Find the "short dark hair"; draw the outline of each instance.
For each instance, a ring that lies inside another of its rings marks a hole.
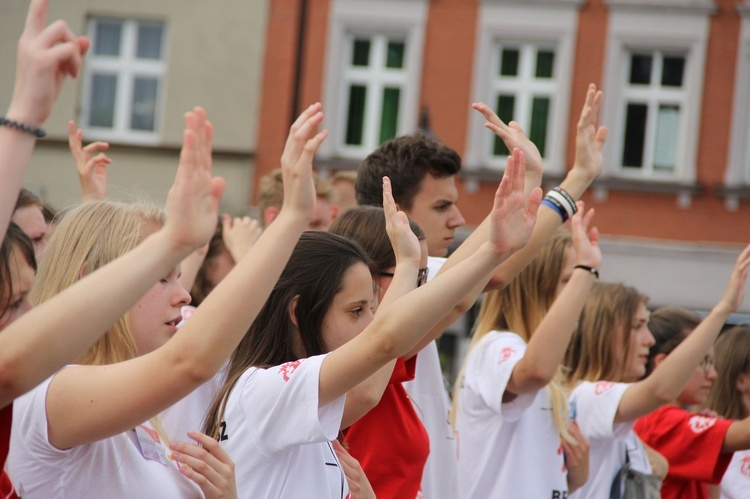
[[[384,143],[362,161],[359,167],[355,186],[357,201],[360,206],[369,205],[382,206],[382,178],[387,175],[391,180],[394,199],[404,211],[412,208],[414,197],[418,192],[425,176],[429,174],[436,178],[450,177],[459,173],[461,169],[461,159],[454,150],[437,142],[425,134],[417,133],[396,138]]]
[[[11,222],[0,247],[0,318],[4,315],[12,299],[14,293],[13,289],[14,285],[11,278],[11,255],[14,249],[18,248],[24,258],[36,273],[37,265],[32,241],[20,227],[13,222]]]

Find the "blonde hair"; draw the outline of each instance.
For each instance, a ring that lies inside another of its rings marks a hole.
[[[552,239],[545,244],[535,259],[514,279],[503,289],[487,293],[482,304],[477,324],[466,359],[488,333],[495,330],[510,331],[519,335],[527,344],[553,303],[567,253],[572,247],[572,240],[569,232],[560,229]],[[564,376],[561,365],[552,381],[547,386],[551,398],[555,424],[562,438],[574,442],[567,429],[568,421],[568,409],[567,396],[562,387]],[[465,361],[455,386],[451,411],[451,423],[455,426],[458,409],[460,389],[465,375],[466,365]]]
[[[568,384],[573,385],[580,381],[625,381],[625,362],[628,355],[633,331],[631,324],[638,307],[647,304],[648,297],[638,292],[635,288],[619,283],[600,283],[596,282],[589,293],[580,318],[578,327],[565,354],[564,364],[569,371]]]
[[[259,221],[265,229],[265,213],[268,208],[272,207],[281,208],[283,204],[283,179],[281,169],[276,169],[260,179],[258,195],[258,203]],[[337,193],[330,182],[316,173],[312,173],[316,192],[316,197],[330,203],[335,202]]]
[[[31,296],[34,303],[39,304],[49,299],[85,276],[131,250],[156,228],[163,226],[165,216],[160,207],[145,203],[127,204],[108,201],[98,201],[83,204],[66,214],[59,224],[47,247],[44,260],[40,266]],[[120,362],[137,357],[137,352],[127,313],[117,321],[108,332],[77,360],[77,364],[100,365]]]
[[[707,406],[727,419],[743,419],[749,416],[742,403],[741,394],[737,387],[737,379],[742,374],[750,374],[750,325],[739,325],[731,328],[721,334],[715,345],[715,353],[717,378],[709,394]]]

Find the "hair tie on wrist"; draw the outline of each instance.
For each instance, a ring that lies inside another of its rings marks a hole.
[[[592,267],[584,265],[576,265],[575,264],[574,269],[580,269],[585,270],[589,272],[594,275],[596,279],[599,279],[599,271],[596,269]]]
[[[37,138],[42,138],[46,136],[46,132],[40,128],[24,124],[7,118],[3,116],[0,116],[0,126],[4,126],[15,129],[22,132],[33,135]]]

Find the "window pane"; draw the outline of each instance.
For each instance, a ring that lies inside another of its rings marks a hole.
[[[404,54],[405,45],[404,42],[398,41],[389,41],[387,51],[387,57],[386,68],[403,68]]]
[[[677,57],[664,57],[663,66],[663,70],[661,82],[662,86],[681,87],[682,85],[684,69],[685,59],[684,57],[679,56]]]
[[[645,136],[645,132],[647,113],[647,105],[643,104],[628,104],[626,113],[626,121],[625,138],[623,154],[623,166],[628,167],[643,167],[643,159]]]
[[[650,83],[650,79],[653,57],[650,55],[633,55],[631,58],[631,69],[629,81],[632,84],[642,84],[646,85]]]
[[[134,84],[133,98],[130,128],[136,130],[153,131],[154,129],[158,80],[154,78],[136,78]]]
[[[519,54],[519,49],[503,49],[501,55],[500,76],[515,76],[518,74]]]
[[[513,120],[515,101],[515,96],[511,95],[499,95],[497,101],[496,113],[501,120],[506,124]],[[494,155],[505,156],[509,155],[509,151],[502,140],[495,135],[493,153]]]
[[[542,157],[546,157],[546,144],[550,103],[549,97],[534,97],[532,104],[532,109],[531,124],[529,138],[537,147],[541,153]]]
[[[161,58],[163,25],[151,23],[141,23],[138,25],[137,58],[153,59],[160,60]]]
[[[120,52],[120,44],[122,28],[122,23],[117,21],[108,21],[100,20],[96,22],[95,38],[96,36],[94,51],[96,55],[114,56],[118,56]]]
[[[400,88],[385,88],[383,95],[383,102],[382,117],[379,142],[382,143],[395,137],[397,128],[399,104],[400,98]]]
[[[92,80],[92,88],[91,105],[89,113],[88,122],[90,126],[112,128],[113,124],[115,103],[115,99],[117,88],[117,75],[94,74]]]
[[[675,158],[676,153],[680,111],[679,106],[673,105],[661,105],[658,111],[654,153],[654,169],[671,171],[674,170],[676,161]]]
[[[353,51],[352,64],[354,66],[368,66],[369,62],[370,46],[371,44],[369,39],[354,39]]]
[[[535,77],[540,78],[552,78],[553,74],[554,56],[554,51],[544,51],[540,50],[537,54]]]
[[[355,85],[351,85],[350,89],[347,119],[346,145],[361,145],[363,133],[364,119],[366,96],[367,90],[365,86]]]

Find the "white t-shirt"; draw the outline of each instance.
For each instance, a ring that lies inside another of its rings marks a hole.
[[[458,443],[459,485],[462,498],[514,497],[533,498],[567,497],[567,474],[558,430],[555,425],[549,391],[545,388],[535,392],[521,394],[509,403],[502,403],[503,395],[517,362],[524,356],[527,346],[521,337],[513,333],[493,331],[487,334],[468,356],[464,380],[459,396],[459,407],[457,412],[456,437]]]
[[[175,462],[167,458],[171,453],[157,432],[146,422],[133,430],[102,440],[64,450],[56,449],[48,440],[46,409],[46,397],[51,377],[30,392],[14,401],[13,422],[10,451],[8,462],[8,472],[17,491],[25,498],[69,498],[98,497],[178,498],[203,497],[202,492],[192,481],[181,475]]]
[[[633,431],[634,421],[613,423],[621,398],[631,384],[600,381],[598,382],[581,382],[572,392],[570,398],[571,413],[575,415],[582,434],[588,439],[590,445],[589,462],[589,478],[585,485],[570,495],[571,499],[580,499],[584,498],[597,499],[609,497],[613,480],[626,461],[626,451],[632,469],[651,474],[652,470],[642,442]]]
[[[251,368],[243,374],[229,395],[221,429],[221,444],[234,460],[238,493],[241,498],[328,498],[343,499],[348,497],[349,489],[341,466],[332,448],[331,441],[337,437],[343,415],[345,395],[318,409],[319,377],[320,370],[325,354],[265,369]]]
[[[721,481],[721,499],[750,499],[750,450],[742,450],[734,453],[733,457]]]
[[[446,390],[439,359],[437,345],[435,340],[421,350],[417,358],[414,381],[402,383],[414,405],[415,409],[426,429],[430,440],[430,451],[423,474],[422,483],[423,497],[431,499],[455,499],[458,495],[458,483],[455,440],[450,422],[450,400]],[[434,278],[447,258],[429,257],[428,262],[429,271],[428,280]]]

